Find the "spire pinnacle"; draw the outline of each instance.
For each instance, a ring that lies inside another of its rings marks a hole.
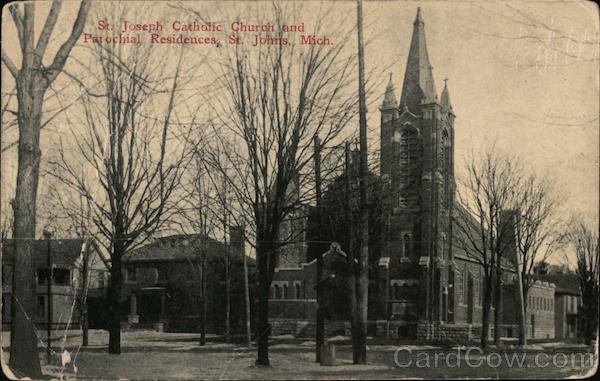
[[[389,76],[389,80],[386,89],[383,102],[380,110],[395,109],[397,106],[397,99],[395,93],[392,77],[392,73],[390,72]]]
[[[424,24],[420,8],[418,8],[417,13],[413,27],[413,33],[408,57],[400,103],[400,108],[407,107],[412,113],[419,113],[418,108],[422,101],[429,102],[435,101],[436,94],[435,85],[432,72],[432,68],[427,51]]]
[[[421,8],[419,7],[417,7],[417,12],[414,24],[419,24],[417,23],[424,24],[423,20],[422,19],[421,12]]]
[[[445,78],[444,81],[445,85],[441,95],[441,104],[442,106],[451,110],[452,108],[450,101],[449,91],[447,86],[448,78]]]

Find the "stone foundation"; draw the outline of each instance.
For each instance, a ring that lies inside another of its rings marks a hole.
[[[417,338],[417,324],[414,322],[408,322],[393,320],[367,321],[367,335],[373,337],[406,338],[412,339]],[[314,338],[316,333],[316,324],[314,320],[278,319],[270,319],[271,331],[271,335],[291,335],[295,337],[310,338]],[[330,337],[339,335],[344,336],[351,336],[351,326],[349,321],[325,321],[325,336]]]
[[[461,342],[466,342],[480,340],[481,336],[481,325],[469,324],[453,324],[435,323],[419,322],[417,325],[417,339],[422,340],[440,341]]]

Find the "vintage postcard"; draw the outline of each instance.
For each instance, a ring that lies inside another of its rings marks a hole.
[[[10,379],[71,379],[206,380],[219,379],[586,378],[598,370],[600,85],[599,6],[582,0],[479,1],[277,0],[188,1],[42,0],[9,2],[2,7],[0,205],[2,304],[1,355],[3,374]]]

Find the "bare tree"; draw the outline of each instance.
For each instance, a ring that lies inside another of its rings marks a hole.
[[[18,151],[18,162],[15,200],[13,204],[14,214],[13,236],[15,240],[14,253],[13,302],[11,326],[11,348],[10,365],[18,375],[39,376],[41,372],[37,350],[37,340],[28,316],[35,316],[35,274],[32,261],[36,222],[36,202],[41,152],[39,146],[41,121],[44,99],[47,90],[61,72],[74,45],[82,33],[91,4],[88,0],[82,1],[77,16],[67,40],[60,46],[49,66],[42,62],[60,12],[62,2],[58,0],[52,3],[37,42],[35,42],[34,20],[36,7],[34,3],[12,4],[8,7],[17,31],[21,57],[21,65],[19,69],[2,47],[1,60],[16,81],[18,106],[17,119],[19,132]]]
[[[268,365],[269,308],[268,301],[278,250],[283,244],[280,235],[280,224],[298,207],[309,186],[302,175],[312,162],[311,142],[317,135],[325,145],[337,136],[356,113],[356,98],[346,91],[352,83],[355,65],[355,54],[345,54],[346,39],[341,36],[334,46],[305,45],[266,46],[250,49],[239,45],[227,52],[216,74],[223,91],[211,95],[210,103],[215,110],[215,130],[219,131],[218,139],[225,157],[216,166],[220,172],[226,175],[228,185],[250,218],[246,226],[251,228],[255,241],[257,268],[257,314],[256,338],[258,346],[257,365]],[[275,31],[270,37],[278,39],[287,38],[280,27],[293,17],[287,4],[274,3],[268,11],[272,14]],[[313,34],[318,34],[321,26],[318,18]]]
[[[467,256],[481,266],[483,271],[483,302],[481,344],[483,348],[487,348],[492,300],[494,291],[495,321],[495,335],[499,334],[498,327],[500,322],[501,288],[501,282],[503,258],[511,228],[507,220],[502,218],[502,211],[514,208],[515,196],[513,190],[518,183],[519,177],[518,165],[512,157],[500,153],[492,147],[478,158],[473,158],[466,165],[466,173],[457,193],[457,205],[453,219],[455,236],[453,239],[458,249],[463,249]]]
[[[600,259],[599,255],[600,239],[598,235],[598,228],[594,229],[580,219],[576,219],[570,233],[570,242],[575,246],[576,262],[576,273],[578,278],[582,296],[584,324],[584,336],[586,344],[591,344],[592,340],[596,340],[598,335],[599,287],[599,271]]]
[[[173,118],[178,117],[174,111],[180,84],[184,51],[180,50],[174,68],[164,64],[154,55],[155,49],[150,45],[138,45],[130,47],[99,45],[93,51],[100,70],[89,73],[102,79],[102,90],[89,93],[82,101],[85,131],[78,130],[71,121],[70,126],[73,136],[78,136],[74,158],[67,157],[63,149],[59,149],[58,158],[50,163],[56,169],[52,173],[67,186],[81,192],[92,205],[94,224],[111,258],[109,293],[109,353],[120,354],[120,310],[123,255],[145,241],[163,225],[173,211],[172,205],[169,201],[179,183],[189,159],[188,139],[183,139],[182,143],[174,148],[169,144],[178,136],[172,130]],[[83,161],[94,175],[81,174],[74,163]],[[118,9],[112,15],[117,21],[126,10]],[[165,106],[163,110],[156,106],[157,99]]]
[[[507,243],[506,249],[512,251],[516,256],[514,260],[516,274],[520,277],[522,295],[516,295],[519,301],[520,328],[519,339],[519,345],[526,345],[526,318],[528,292],[535,280],[534,275],[537,263],[544,263],[560,246],[561,239],[560,224],[557,214],[558,200],[553,191],[552,184],[535,175],[523,178],[515,188],[516,196],[516,209],[504,213],[513,221],[506,221],[510,225],[514,225],[514,248],[511,242]],[[509,230],[508,235],[512,234]]]

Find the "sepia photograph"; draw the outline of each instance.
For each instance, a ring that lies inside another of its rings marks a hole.
[[[479,379],[581,379],[594,377],[598,371],[600,168],[600,12],[596,2],[584,0],[214,0],[33,0],[8,2],[2,6],[0,136],[1,360],[3,376],[12,380],[81,380]]]

